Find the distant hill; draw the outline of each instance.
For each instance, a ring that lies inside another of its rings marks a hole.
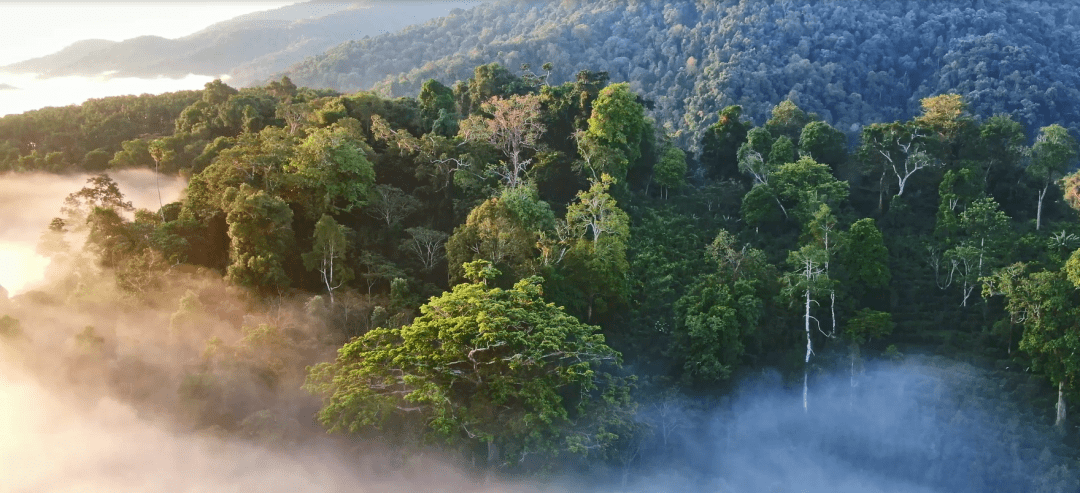
[[[215,24],[201,31],[178,39],[144,36],[123,41],[87,40],[78,42],[54,54],[11,64],[0,69],[11,72],[34,72],[46,77],[77,75],[95,75],[112,71],[117,76],[142,77],[181,77],[191,74],[232,76],[232,83],[238,85],[261,80],[309,56],[320,53],[345,41],[388,33],[450,13],[453,9],[478,4],[476,1],[422,2],[306,2],[268,11],[252,13]]]
[[[680,134],[687,144],[694,145],[704,128],[716,121],[719,109],[731,104],[743,105],[745,114],[761,125],[774,104],[788,98],[851,134],[866,122],[902,120],[918,113],[918,100],[930,95],[957,91],[965,96],[975,114],[986,116],[1007,111],[1026,124],[1031,134],[1039,126],[1058,121],[1080,134],[1080,4],[993,0],[966,1],[936,0],[915,3],[897,0],[866,2],[834,1],[684,0],[680,1],[568,0],[559,2],[511,2],[485,5],[383,36],[348,42],[293,66],[286,72],[296,84],[350,91],[374,87],[391,96],[416,94],[424,80],[432,78],[448,83],[469,78],[475,65],[496,61],[515,71],[526,62],[539,74],[542,63],[553,62],[552,83],[571,80],[579,70],[608,71],[613,81],[626,81],[657,105],[653,115],[660,125]]]

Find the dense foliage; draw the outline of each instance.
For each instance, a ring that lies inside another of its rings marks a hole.
[[[746,0],[661,2],[608,0],[596,2],[498,2],[459,12],[406,31],[346,43],[288,69],[289,75],[303,85],[353,90],[375,87],[393,96],[416,94],[425,80],[433,78],[449,83],[469,76],[473,66],[493,60],[513,69],[528,63],[534,70],[551,61],[551,69],[542,76],[551,82],[570,81],[579,70],[606,70],[614,81],[625,81],[657,106],[652,113],[658,126],[679,135],[682,143],[696,150],[702,134],[723,107],[741,104],[745,117],[762,124],[772,105],[788,98],[850,135],[867,123],[910,118],[919,112],[919,99],[940,93],[960,93],[978,114],[1008,113],[1031,130],[1057,122],[1077,132],[1080,45],[1075,38],[1080,12],[1073,4],[1002,0],[909,2],[762,2]]]

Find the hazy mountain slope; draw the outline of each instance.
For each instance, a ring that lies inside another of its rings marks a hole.
[[[242,85],[248,81],[262,79],[308,56],[319,53],[346,40],[388,33],[447,13],[471,2],[455,1],[434,4],[414,2],[307,2],[269,11],[250,14],[216,24],[194,34],[176,39],[147,36],[116,42],[97,40],[81,41],[53,54],[8,65],[3,70],[15,72],[35,72],[45,76],[90,75],[113,71],[119,76],[152,77],[161,76],[180,77],[191,73],[209,75],[229,74],[234,77],[234,84]]]
[[[697,1],[623,0],[577,1],[517,3],[480,6],[390,35],[347,43],[290,68],[289,75],[300,85],[330,87],[347,91],[375,86],[392,95],[416,94],[422,81],[432,77],[445,82],[466,79],[475,65],[496,60],[515,70],[523,63],[530,63],[536,72],[544,62],[554,62],[551,82],[567,81],[582,69],[609,71],[613,81],[627,81],[657,104],[654,115],[664,127],[693,134],[714,122],[719,108],[738,103],[759,124],[774,104],[788,97],[848,132],[867,122],[893,120],[913,116],[922,97],[945,92],[962,92],[978,115],[1011,112],[1031,129],[1057,121],[1080,130],[1080,8],[1075,4],[993,0],[908,2],[798,1],[764,3],[756,0]]]

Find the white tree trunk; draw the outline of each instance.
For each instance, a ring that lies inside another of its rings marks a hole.
[[[1039,230],[1041,226],[1041,212],[1044,198],[1049,186],[1048,182],[1040,192],[1038,197],[1037,218],[1036,229]]]
[[[1064,381],[1060,381],[1058,387],[1058,400],[1056,408],[1056,415],[1055,426],[1059,428],[1063,428],[1065,423],[1066,415],[1066,405],[1064,393]]]
[[[809,362],[812,351],[811,327],[810,325],[811,317],[810,313],[811,305],[810,289],[808,288],[805,294],[805,311],[804,318],[806,338],[806,350],[804,364],[804,373],[803,402],[804,412],[808,411],[808,370]]]

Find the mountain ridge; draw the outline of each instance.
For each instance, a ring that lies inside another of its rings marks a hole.
[[[18,73],[35,73],[42,77],[88,76],[106,73],[118,77],[184,77],[190,74],[233,77],[240,85],[267,77],[308,56],[322,52],[346,40],[390,32],[427,19],[470,2],[454,1],[437,8],[413,3],[395,4],[376,2],[305,2],[267,11],[253,13],[216,23],[190,35],[172,39],[155,36],[142,36],[122,41],[90,40],[79,41],[55,53],[6,65],[1,70]]]

